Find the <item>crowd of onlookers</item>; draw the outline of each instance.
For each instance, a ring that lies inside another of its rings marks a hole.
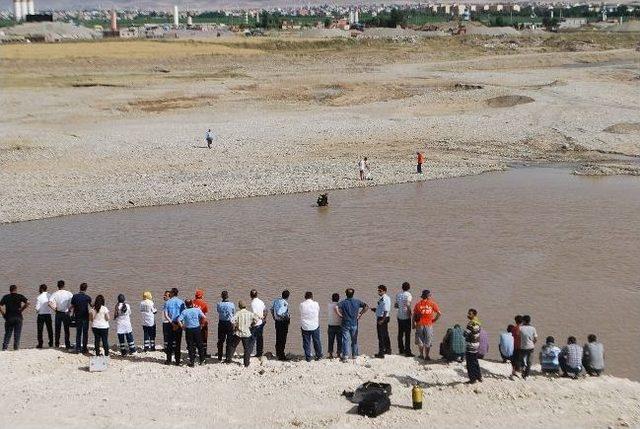
[[[37,349],[44,346],[44,331],[46,327],[49,347],[60,347],[61,337],[67,350],[88,354],[89,327],[94,335],[94,354],[109,356],[109,332],[112,322],[115,326],[120,353],[126,355],[139,351],[135,344],[131,319],[132,309],[125,296],[120,293],[111,312],[101,294],[92,299],[87,293],[88,284],[82,283],[75,295],[67,290],[64,281],[59,280],[56,292],[50,293],[46,284],[40,285],[35,307],[37,318]],[[250,291],[248,301],[240,300],[235,304],[229,300],[229,291],[223,291],[215,307],[218,317],[216,353],[219,361],[231,362],[238,346],[243,343],[243,364],[248,367],[254,348],[256,357],[261,358],[264,352],[264,329],[271,318],[275,322],[275,358],[287,361],[286,346],[291,318],[289,299],[291,294],[286,290],[268,306],[258,296],[256,289]],[[156,320],[159,316],[162,326],[166,364],[181,364],[182,338],[186,340],[190,366],[205,363],[208,356],[209,307],[202,290],[197,290],[193,298],[182,300],[177,289],[164,291],[160,312],[156,307],[151,292],[145,291],[139,304],[139,310],[143,331],[143,351],[156,351]],[[420,359],[429,361],[434,338],[434,325],[442,315],[429,290],[423,290],[419,300],[414,304],[409,282],[404,282],[393,303],[384,285],[377,286],[378,302],[371,309],[375,314],[378,343],[377,359],[392,353],[389,326],[393,306],[396,310],[398,326],[398,353],[412,358],[411,344],[412,330]],[[354,289],[348,288],[343,299],[335,292],[327,308],[327,340],[329,358],[338,357],[343,361],[359,356],[358,338],[359,320],[370,309],[366,303],[356,298]],[[592,333],[584,347],[579,346],[575,337],[571,336],[563,348],[556,346],[554,338],[549,335],[539,353],[542,373],[576,377],[584,370],[593,377],[604,371],[604,347]],[[478,361],[489,353],[489,337],[479,320],[477,310],[469,309],[467,315],[468,322],[465,328],[457,325],[447,329],[440,346],[440,353],[445,361],[465,361],[470,383],[482,382],[482,375]],[[520,374],[525,380],[530,374],[538,335],[529,315],[519,316],[499,337],[499,351],[503,361],[512,363],[512,378]],[[300,327],[305,360],[320,359],[324,357],[320,329],[320,306],[311,292],[306,292],[299,306]],[[19,349],[24,311],[29,307],[29,300],[17,291],[17,286],[11,284],[10,291],[0,302],[0,311],[5,320],[3,350],[7,350],[12,337],[15,350]],[[70,327],[75,327],[76,336],[73,348],[70,339]]]

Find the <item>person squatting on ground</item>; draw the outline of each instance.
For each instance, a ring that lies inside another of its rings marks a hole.
[[[201,327],[201,339],[205,356],[210,357],[208,353],[208,321],[207,317],[209,310],[208,304],[204,299],[204,291],[198,289],[195,292],[195,298],[193,301],[193,306],[200,309],[205,316],[205,318]]]
[[[178,296],[179,292],[177,288],[171,288],[171,297],[165,304],[164,318],[170,322],[169,337],[167,343],[167,347],[165,351],[166,355],[166,364],[170,366],[173,355],[175,358],[175,365],[180,365],[181,361],[182,328],[178,322],[178,318],[185,309],[185,303]]]
[[[90,318],[92,330],[94,337],[94,351],[96,356],[100,356],[100,346],[101,342],[104,352],[104,356],[109,356],[109,343],[108,338],[110,317],[108,307],[107,309],[103,295],[98,295],[95,299],[90,312]]]
[[[604,349],[603,344],[597,341],[597,336],[591,333],[588,337],[588,343],[583,346],[583,365],[587,373],[591,376],[599,376],[604,370]]]
[[[73,315],[76,325],[76,334],[75,353],[88,353],[88,342],[89,320],[89,308],[92,301],[91,297],[85,293],[88,287],[87,283],[80,283],[79,292],[73,295],[70,304],[69,310]]]
[[[387,293],[387,289],[385,285],[378,285],[377,292],[379,297],[376,308],[371,310],[376,314],[376,326],[378,341],[378,352],[375,357],[380,358],[384,358],[384,356],[391,353],[391,344],[388,329],[390,319],[391,301]]]
[[[340,300],[340,297],[338,293],[332,293],[331,301],[327,306],[328,328],[327,326],[328,344],[328,352],[329,358],[334,358],[334,343],[336,347],[336,352],[335,356],[340,357],[342,354],[342,335],[341,330],[342,320],[337,311],[338,304]]]
[[[53,328],[51,315],[52,311],[50,307],[49,308],[50,295],[47,291],[47,284],[42,284],[39,288],[39,294],[36,300],[35,310],[37,315],[37,348],[43,348],[43,332],[45,325],[47,330],[48,340],[48,346],[53,347]]]
[[[410,292],[410,285],[407,281],[402,284],[402,291],[397,294],[394,306],[397,310],[398,332],[397,338],[399,354],[409,357],[413,357],[414,356],[411,350],[411,333],[412,325],[411,320],[412,296]]]
[[[143,334],[143,348],[144,352],[156,350],[155,344],[156,336],[156,329],[155,314],[158,312],[152,299],[152,295],[150,291],[145,291],[142,296],[143,299],[140,304],[140,310],[142,322]]]
[[[301,320],[301,331],[303,343],[303,348],[306,361],[310,362],[312,358],[311,345],[313,342],[313,347],[315,360],[320,360],[322,357],[322,350],[319,326],[319,319],[320,307],[318,302],[314,301],[312,292],[305,292],[305,300],[300,304],[299,308]]]
[[[559,362],[563,377],[569,377],[570,375],[574,378],[577,378],[582,371],[583,348],[577,344],[577,340],[573,335],[567,338],[567,345],[562,348],[559,358]]]
[[[337,305],[336,312],[342,321],[341,329],[342,339],[342,348],[341,361],[345,363],[349,355],[353,360],[359,355],[358,340],[358,325],[359,320],[366,312],[368,308],[367,304],[354,297],[355,292],[353,288],[349,288],[345,290],[346,298]]]
[[[234,334],[234,326],[232,321],[235,314],[235,305],[228,300],[228,291],[224,290],[221,294],[221,301],[217,303],[216,308],[219,317],[218,328],[217,355],[219,361],[221,361],[223,357],[223,350],[226,343],[227,354]]]
[[[200,365],[204,364],[206,357],[202,337],[201,326],[206,323],[206,317],[200,308],[194,306],[194,302],[188,298],[185,302],[185,309],[179,316],[177,320],[182,330],[184,330],[187,344],[189,360],[189,366],[193,368],[195,361],[196,349],[197,349]]]
[[[415,338],[416,344],[419,348],[420,358],[428,361],[431,360],[429,353],[432,346],[433,336],[433,325],[439,318],[441,314],[438,304],[431,299],[431,292],[425,289],[422,292],[420,301],[415,306],[413,312],[413,326],[415,330]]]
[[[511,324],[507,326],[506,331],[500,333],[499,340],[499,344],[498,349],[502,359],[503,363],[509,362],[513,359],[514,349],[514,339],[512,333],[514,325]]]
[[[23,320],[23,311],[29,306],[29,302],[25,296],[18,293],[18,289],[16,285],[11,285],[9,289],[9,294],[3,296],[0,302],[0,313],[3,317],[5,321],[5,327],[4,338],[2,346],[2,351],[7,350],[13,335],[13,347],[15,351],[19,349]]]
[[[131,311],[130,306],[126,301],[124,294],[119,294],[117,298],[117,303],[114,312],[114,320],[116,323],[117,334],[120,351],[122,356],[124,356],[128,353],[133,355],[136,351],[136,349],[132,330],[131,317]]]
[[[243,363],[245,367],[248,367],[250,363],[250,358],[254,342],[251,330],[261,319],[256,314],[251,311],[247,310],[246,305],[242,299],[238,303],[239,310],[232,318],[232,323],[234,327],[234,334],[230,343],[227,348],[225,363],[232,363],[232,358],[239,343],[242,342],[243,346]]]
[[[275,350],[277,359],[284,361],[288,360],[287,359],[285,351],[290,321],[289,306],[288,299],[291,293],[287,290],[283,290],[280,298],[273,300],[271,308],[271,314],[274,320],[276,333]]]
[[[555,338],[549,335],[546,339],[545,343],[542,347],[540,352],[539,357],[541,368],[542,373],[547,374],[558,374],[560,369],[559,358],[560,353],[561,349],[555,345]]]
[[[477,316],[477,310],[473,309],[468,309],[467,317],[469,321],[466,328],[465,333],[466,345],[467,343],[465,358],[469,380],[469,384],[473,384],[477,382],[483,382],[477,354],[479,345],[479,337],[481,324]]]

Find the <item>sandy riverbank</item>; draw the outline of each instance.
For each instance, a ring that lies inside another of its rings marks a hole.
[[[414,359],[390,356],[383,360],[361,357],[344,365],[335,359],[308,363],[301,361],[284,363],[267,359],[262,364],[255,358],[247,370],[238,363],[230,365],[215,363],[195,368],[162,366],[163,354],[159,352],[125,359],[114,357],[107,373],[91,373],[87,372],[88,357],[51,350],[23,350],[0,353],[0,368],[6,376],[0,395],[0,409],[4,422],[17,429],[41,427],[44,421],[52,428],[116,427],[146,428],[185,427],[314,427],[376,428],[383,427],[519,427],[540,428],[559,427],[637,427],[640,423],[640,383],[608,376],[576,380],[533,376],[528,381],[508,379],[509,365],[482,361],[485,382],[466,386],[462,364],[423,364]],[[391,411],[375,419],[362,418],[353,412],[354,405],[340,395],[345,390],[353,390],[363,382],[372,380],[390,383],[393,389]],[[411,409],[410,386],[415,380],[426,383],[424,409],[418,412]]]
[[[0,223],[122,208],[394,183],[474,174],[503,169],[512,161],[565,161],[595,165],[607,159],[600,151],[640,156],[640,121],[638,73],[640,54],[631,49],[635,35],[599,35],[516,36],[513,40],[482,35],[415,42],[328,40],[272,40],[217,42],[106,42],[2,47],[0,79],[3,89],[0,101],[5,113],[0,121]],[[356,161],[368,155],[373,171],[373,182],[357,182]],[[638,166],[624,164],[618,169],[585,168],[580,171],[601,174],[637,174]],[[415,150],[426,151],[425,176],[414,174]],[[204,147],[204,133],[210,126],[219,137],[210,151]]]

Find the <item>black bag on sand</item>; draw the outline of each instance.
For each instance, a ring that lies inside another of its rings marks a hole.
[[[390,400],[387,394],[383,391],[373,391],[366,394],[362,400],[358,403],[358,414],[361,415],[371,417],[377,417],[390,409]]]

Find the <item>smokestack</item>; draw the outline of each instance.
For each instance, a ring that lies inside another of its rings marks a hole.
[[[16,22],[18,22],[22,20],[22,11],[21,4],[20,0],[14,0],[14,18]]]
[[[27,4],[28,6],[28,13],[29,15],[33,15],[35,14],[34,1],[32,0],[28,0]]]
[[[187,20],[187,26],[189,26],[189,27],[193,25],[192,15],[188,15]]]
[[[176,29],[179,25],[178,6],[176,5],[174,5],[173,12],[173,24]]]
[[[22,0],[21,5],[22,19],[25,20],[28,13],[28,1],[26,0]]]
[[[115,34],[118,30],[117,17],[117,13],[115,9],[114,9],[112,10],[111,11],[111,31]]]

